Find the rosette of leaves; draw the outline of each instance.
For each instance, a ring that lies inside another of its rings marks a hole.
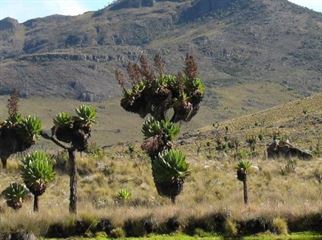
[[[200,103],[205,93],[205,86],[201,79],[197,78],[192,79],[186,78],[185,79],[185,86],[186,92],[189,96],[194,98],[193,101],[195,104]]]
[[[30,115],[24,118],[19,114],[17,114],[8,118],[5,122],[2,127],[2,130],[6,128],[6,129],[10,129],[9,131],[13,133],[12,136],[14,135],[19,137],[20,142],[27,143],[31,143],[40,135],[41,129],[41,122],[39,118]]]
[[[36,151],[31,154],[27,155],[22,161],[20,168],[22,178],[26,186],[29,190],[34,196],[34,211],[38,211],[39,207],[38,206],[38,199],[45,191],[48,183],[53,182],[55,175],[53,164],[53,160],[49,156],[49,155],[44,152],[40,151]]]
[[[131,192],[126,189],[121,189],[117,194],[115,198],[117,202],[122,203],[124,203],[130,200],[131,198]]]
[[[147,87],[147,83],[145,81],[141,81],[139,82],[134,84],[131,89],[123,91],[123,97],[121,101],[121,106],[127,111],[139,114],[143,118],[149,113],[149,109],[145,106],[147,106],[146,97],[145,99],[144,93]]]
[[[185,92],[181,92],[183,93],[180,93],[179,97],[174,100],[173,108],[174,110],[174,116],[172,120],[175,122],[182,121],[180,120],[187,121],[192,118],[191,115],[192,115],[193,107],[192,103],[190,102],[188,97],[186,93]]]
[[[8,117],[8,118],[3,124],[3,126],[10,127],[12,127],[22,123],[23,118],[21,114],[20,113],[16,113],[12,115]]]
[[[22,120],[21,124],[18,125],[21,125],[24,136],[34,140],[36,138],[40,135],[42,126],[39,118],[32,116],[28,115],[30,116],[28,116]]]
[[[250,162],[246,160],[242,160],[240,161],[239,161],[236,168],[237,170],[237,179],[240,181],[244,181],[248,172],[250,169],[252,165],[251,162]]]
[[[84,105],[79,106],[81,107],[76,108],[76,111],[75,109],[78,118],[84,125],[89,126],[95,123],[96,123],[96,109],[92,106]]]
[[[88,144],[87,141],[90,136],[91,128],[92,124],[96,123],[96,110],[93,106],[82,105],[75,110],[77,116],[72,116],[68,113],[64,112],[57,114],[53,121],[54,125],[52,128],[52,135],[56,137],[59,141],[66,143],[70,143],[76,149],[80,151],[86,150]]]
[[[73,127],[73,121],[72,116],[68,113],[64,112],[60,112],[62,113],[57,114],[53,121],[54,122],[54,126],[52,129],[53,133],[57,138],[59,140],[66,143],[70,143],[72,141]]]
[[[144,136],[145,140],[142,146],[143,150],[144,150],[152,157],[157,156],[161,151],[172,148],[172,142],[179,133],[180,129],[179,125],[168,120],[163,120],[159,121],[152,117],[149,117],[144,123],[142,128],[142,132]]]
[[[155,107],[163,104],[163,102],[167,100],[170,101],[172,100],[172,97],[174,93],[177,88],[177,77],[174,75],[167,74],[169,75],[161,75],[154,80],[151,84],[151,89],[147,92],[151,94],[151,96],[149,96],[149,100],[151,100]]]
[[[56,126],[62,127],[66,127],[66,126],[68,127],[72,125],[72,118],[70,114],[66,112],[62,112],[58,114],[57,114],[53,121]]]
[[[144,123],[142,128],[142,132],[145,138],[146,139],[159,135],[165,134],[168,140],[170,141],[174,140],[177,135],[179,134],[180,130],[180,128],[178,124],[171,122],[168,120],[163,120],[159,121],[152,117],[149,117]]]
[[[183,184],[186,177],[189,173],[188,168],[189,170],[189,166],[186,161],[186,157],[181,151],[172,149],[170,150],[166,150],[159,154],[156,158],[152,159],[152,169],[154,181],[158,192],[161,196],[165,196],[170,198],[174,203],[177,195],[179,195],[183,188]]]
[[[21,208],[23,203],[27,196],[29,192],[28,191],[24,185],[17,183],[11,183],[2,193],[7,205],[15,210],[17,210]]]

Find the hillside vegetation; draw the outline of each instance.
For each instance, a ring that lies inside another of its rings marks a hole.
[[[179,230],[192,235],[203,236],[208,232],[215,232],[230,236],[237,234],[251,234],[268,231],[280,233],[310,230],[321,231],[322,188],[320,148],[318,143],[322,117],[321,95],[316,96],[278,106],[261,112],[227,121],[184,134],[175,145],[186,153],[192,174],[187,178],[182,194],[178,196],[176,205],[171,204],[169,200],[158,196],[153,183],[149,160],[136,143],[116,144],[103,150],[98,146],[92,145],[87,154],[78,157],[79,191],[80,210],[77,218],[68,214],[68,182],[66,160],[66,153],[52,150],[56,160],[57,177],[41,198],[40,212],[36,214],[30,212],[32,202],[28,200],[19,212],[15,212],[1,205],[0,227],[1,233],[18,228],[32,231],[37,235],[57,237],[57,231],[66,237],[75,234],[94,236],[96,231],[103,231],[110,235],[117,234],[132,236],[144,236],[150,231],[146,224],[150,225],[155,233],[168,233]],[[294,144],[303,148],[313,148],[314,159],[306,161],[295,159],[267,160],[264,153],[265,145],[271,142],[273,135],[290,139]],[[244,206],[242,198],[242,185],[236,178],[235,167],[238,159],[249,159],[260,171],[249,174],[249,206]],[[17,179],[18,171],[18,162],[21,156],[17,156],[9,161],[8,170],[0,172],[1,180],[1,189],[10,182]],[[233,138],[238,138],[240,145],[238,152],[234,148],[218,146],[218,139],[227,144]],[[262,138],[258,137],[254,152],[250,151],[246,139],[260,134]],[[109,220],[108,228],[100,229],[102,219]],[[102,139],[109,138],[109,134],[104,133]]]

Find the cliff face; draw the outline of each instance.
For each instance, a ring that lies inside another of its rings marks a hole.
[[[0,21],[0,31],[15,31],[18,26],[19,28],[19,24],[17,20],[12,18],[8,18],[10,17],[3,19]]]
[[[113,10],[118,10],[126,8],[134,8],[149,7],[153,7],[154,5],[154,0],[122,0],[124,1],[119,1],[111,6],[110,9]]]
[[[13,19],[8,18],[0,21],[0,94],[6,94],[14,87],[19,89],[26,97],[34,95],[50,95],[88,100],[97,100],[120,95],[119,89],[113,75],[115,68],[126,66],[128,61],[135,61],[141,53],[151,54],[160,53],[166,57],[169,71],[177,72],[186,53],[192,50],[198,59],[201,75],[206,82],[208,91],[205,103],[212,107],[220,103],[219,94],[223,88],[248,86],[254,84],[270,84],[276,86],[281,86],[287,96],[294,94],[307,95],[321,90],[322,62],[322,15],[294,5],[285,0],[174,0],[170,1],[160,0],[121,0],[101,10],[73,17],[57,15],[30,20],[22,24]],[[261,106],[260,100],[252,105]]]
[[[215,0],[217,1],[209,0],[198,0],[193,3],[191,7],[188,8],[184,11],[183,12],[181,16],[181,20],[182,22],[187,21],[192,21],[197,19],[201,17],[205,17],[211,15],[217,14],[223,11],[227,11],[228,10],[237,4],[242,2],[239,0]],[[245,0],[248,1],[250,0]]]

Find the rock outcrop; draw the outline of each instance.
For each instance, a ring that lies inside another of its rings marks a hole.
[[[153,7],[154,3],[154,0],[122,0],[117,2],[110,7],[111,10],[118,10],[126,8],[132,8],[149,7]]]
[[[0,21],[0,31],[5,31],[9,30],[13,31],[19,26],[19,22],[15,19],[7,17],[8,18],[5,18],[1,20]]]
[[[181,14],[181,19],[180,17],[181,22],[190,21],[192,21],[196,19],[201,17],[205,17],[219,12],[227,10],[227,9],[238,5],[236,4],[241,4],[245,2],[244,0],[215,0],[217,1],[211,0],[196,0],[191,7],[187,9]]]
[[[269,159],[274,159],[282,157],[283,158],[298,158],[304,160],[309,160],[313,158],[312,154],[310,152],[303,150],[300,149],[291,145],[288,141],[274,140],[272,143],[267,146],[267,155]]]

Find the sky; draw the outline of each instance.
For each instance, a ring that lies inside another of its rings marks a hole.
[[[16,19],[20,22],[25,22],[25,21],[33,18],[42,17],[54,14],[71,15],[76,15],[81,14],[87,11],[92,11],[97,10],[103,8],[112,2],[112,0],[0,0],[0,20],[8,16]],[[290,1],[303,6],[307,7],[316,11],[322,12],[322,0],[290,0]]]

